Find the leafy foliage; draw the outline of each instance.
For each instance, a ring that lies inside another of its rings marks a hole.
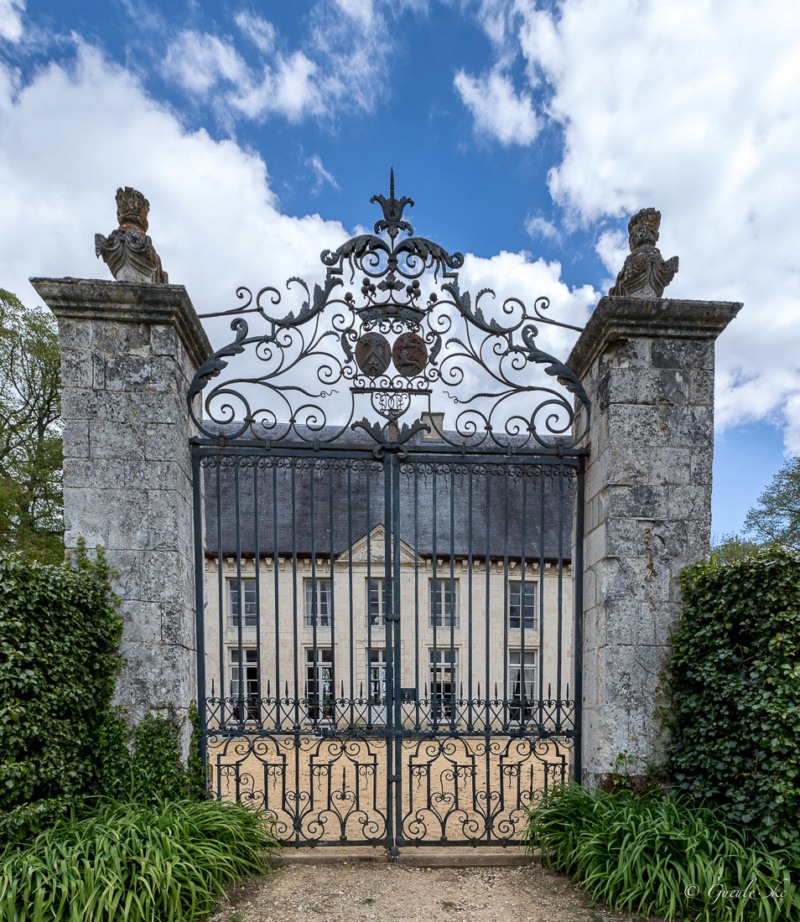
[[[199,711],[196,702],[192,701],[189,708],[189,718],[192,728],[186,771],[187,793],[190,798],[197,800],[204,799],[207,795],[208,776],[206,766],[201,755],[201,740],[202,736]]]
[[[22,849],[8,848],[0,858],[0,918],[24,922],[151,922],[194,920],[208,915],[225,883],[263,871],[276,846],[270,819],[235,804],[216,801],[195,802],[175,801],[152,805],[107,803],[80,820],[63,820]]]
[[[148,716],[131,731],[122,711],[111,704],[117,672],[122,661],[117,651],[122,627],[109,586],[109,572],[101,548],[92,560],[81,545],[73,567],[46,565],[17,554],[0,559],[0,750],[0,842],[23,840],[73,810],[83,808],[91,797],[101,794],[150,804],[161,798],[202,798],[205,793],[205,775],[197,753],[193,749],[188,767],[183,764],[180,742],[180,724],[173,710],[165,716]]]
[[[755,535],[760,542],[780,545],[800,551],[800,456],[787,461],[774,477],[771,483],[759,498],[757,506],[750,510],[745,519],[744,530]]]
[[[671,920],[684,916],[709,922],[767,922],[800,917],[800,859],[795,851],[785,850],[769,851],[749,838],[743,829],[725,822],[718,808],[699,805],[689,799],[658,796],[643,798],[628,790],[612,794],[574,786],[559,786],[549,793],[541,804],[531,810],[526,836],[529,850],[540,849],[543,863],[580,878],[591,895],[613,907],[643,914],[656,913]]]
[[[62,444],[60,434],[61,395],[60,360],[55,320],[49,313],[25,308],[13,294],[0,289],[0,551],[22,551],[54,564],[63,560]]]
[[[735,533],[721,535],[716,538],[712,538],[711,555],[711,562],[718,564],[735,563],[751,557],[762,547],[758,542],[749,540]]]
[[[773,847],[800,846],[800,660],[800,557],[784,549],[766,548],[735,563],[696,564],[682,572],[683,616],[674,638],[669,678],[672,709],[666,720],[673,740],[667,763],[676,790],[718,803],[728,821],[741,824]]]
[[[84,794],[98,788],[98,751],[107,734],[115,678],[121,662],[117,649],[123,625],[108,589],[107,569],[101,552],[94,561],[83,552],[77,556],[75,569],[47,565],[15,555],[0,559],[0,699],[3,703],[0,718],[0,839],[28,835],[78,803]]]
[[[205,787],[196,781],[183,761],[180,740],[182,722],[173,708],[165,715],[149,714],[131,730],[127,725],[120,709],[106,719],[102,752],[98,754],[98,777],[101,792],[119,800],[153,803],[163,799],[203,799]]]

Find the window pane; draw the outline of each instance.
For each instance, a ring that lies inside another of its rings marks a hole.
[[[331,593],[331,579],[305,579],[305,620],[306,626],[314,626],[314,607],[315,599],[314,590],[316,581],[316,621],[317,627],[330,627]]]
[[[371,624],[378,625],[385,623],[383,619],[385,608],[385,579],[371,579],[369,582],[369,603],[368,616]]]
[[[240,666],[240,650],[233,647],[230,651],[230,696],[232,700],[232,706],[231,715],[234,720],[254,721],[259,719],[260,695],[258,660],[258,650],[251,648],[245,648],[241,651],[245,666]]]
[[[308,715],[311,720],[325,720],[333,718],[333,684],[332,653],[330,649],[317,648],[317,664],[314,663],[314,648],[306,650],[306,695],[308,703]]]
[[[522,628],[523,611],[524,613],[524,626],[526,630],[536,629],[535,613],[536,583],[525,581],[524,589],[521,581],[509,582],[509,628],[518,629]]]
[[[244,597],[245,611],[245,626],[255,626],[257,617],[256,596],[256,584],[254,579],[242,579],[241,584]],[[231,623],[234,626],[238,626],[239,612],[239,587],[238,580],[229,580],[229,592]]]
[[[452,584],[449,578],[442,580],[431,580],[430,587],[430,616],[431,626],[444,627],[457,626],[457,605],[458,581],[454,580]]]
[[[512,721],[530,720],[534,719],[534,704],[536,697],[536,651],[524,651],[524,667],[522,663],[523,657],[522,650],[509,651],[508,688],[509,716]]]

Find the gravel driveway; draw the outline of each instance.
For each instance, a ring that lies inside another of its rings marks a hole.
[[[316,918],[333,922],[455,922],[615,922],[641,918],[623,913],[613,913],[582,893],[567,879],[533,864],[524,867],[448,868],[423,868],[384,864],[367,864],[353,861],[336,864],[302,865],[288,863],[277,870],[230,893],[231,900],[223,903],[211,922],[308,922]]]

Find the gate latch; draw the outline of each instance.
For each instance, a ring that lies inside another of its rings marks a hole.
[[[386,622],[395,622],[400,620],[400,613],[394,610],[386,613],[385,618]]]

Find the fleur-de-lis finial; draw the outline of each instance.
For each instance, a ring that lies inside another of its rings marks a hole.
[[[393,242],[400,231],[407,231],[409,235],[413,234],[413,229],[409,222],[402,220],[404,208],[408,205],[413,206],[415,201],[404,196],[399,200],[395,198],[395,188],[393,166],[390,171],[390,194],[389,199],[380,194],[374,196],[370,199],[371,203],[377,203],[381,205],[384,217],[373,226],[376,234],[387,231]]]

